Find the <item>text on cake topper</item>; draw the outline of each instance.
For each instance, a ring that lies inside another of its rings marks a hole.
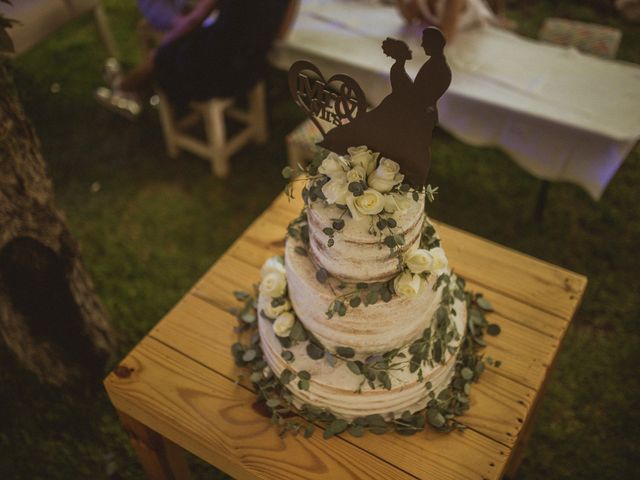
[[[309,115],[311,119],[324,136],[326,132],[317,119],[320,119],[336,126],[355,120],[360,114],[366,111],[366,98],[359,85],[350,77],[341,74],[335,75],[325,80],[318,68],[308,61],[298,61],[293,64],[289,71],[289,86],[291,94],[301,108]]]

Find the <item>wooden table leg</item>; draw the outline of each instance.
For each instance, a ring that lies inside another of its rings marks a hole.
[[[183,453],[180,447],[161,435],[123,412],[118,411],[118,415],[124,428],[128,433],[133,447],[148,478],[152,480],[188,480],[190,476],[189,468]]]

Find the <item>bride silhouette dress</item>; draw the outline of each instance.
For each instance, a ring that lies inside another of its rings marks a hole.
[[[404,41],[388,38],[382,42],[382,49],[384,53],[395,60],[390,71],[390,80],[392,91],[376,108],[362,113],[350,122],[336,127],[328,131],[319,145],[338,154],[346,154],[349,147],[365,145],[370,149],[399,163],[408,183],[418,189],[425,185],[430,165],[430,148],[432,133],[438,118],[436,103],[451,84],[451,73],[443,52],[446,41],[440,30],[434,27],[428,27],[423,31],[422,46],[426,54],[430,57],[420,69],[413,82],[405,70],[405,62],[411,59],[411,51]]]

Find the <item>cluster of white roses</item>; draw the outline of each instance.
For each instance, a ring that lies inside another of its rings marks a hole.
[[[264,314],[268,317],[274,320],[273,327],[275,334],[281,337],[288,337],[295,322],[295,319],[290,302],[286,298],[274,307],[271,300],[285,296],[287,285],[286,274],[283,259],[279,256],[275,256],[268,259],[261,268],[261,280],[259,288],[260,293],[266,297],[267,301],[264,310]]]
[[[429,250],[418,248],[413,248],[404,254],[405,270],[394,279],[394,289],[399,296],[406,298],[412,298],[418,295],[426,283],[425,277],[424,273],[430,273],[437,276],[446,271],[448,265],[448,261],[442,248],[438,247]]]
[[[378,164],[379,154],[368,150],[366,146],[348,148],[349,159],[331,152],[323,161],[318,169],[319,173],[326,175],[330,179],[321,189],[329,204],[346,205],[354,219],[358,219],[365,215],[376,215],[382,212],[393,213],[397,211],[404,211],[410,207],[411,201],[406,193],[390,193],[395,186],[402,183],[404,175],[399,173],[400,167],[398,163],[386,158],[381,158]],[[367,187],[361,194],[357,196],[347,188],[351,182],[366,182]]]

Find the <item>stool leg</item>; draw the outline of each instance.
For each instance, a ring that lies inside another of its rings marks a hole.
[[[159,93],[160,101],[158,107],[160,120],[166,147],[167,153],[170,158],[176,158],[178,154],[178,150],[175,139],[176,129],[174,117],[172,108],[165,96]]]
[[[203,113],[205,125],[207,140],[211,148],[211,155],[210,157],[212,169],[212,173],[217,176],[223,178],[227,176],[229,172],[229,164],[226,146],[226,130],[224,114],[225,104],[212,101],[205,109]]]
[[[101,39],[107,50],[109,56],[118,59],[120,58],[119,52],[108,23],[103,4],[99,2],[93,10],[96,24]]]
[[[266,109],[266,91],[264,82],[259,82],[249,94],[249,107],[254,129],[254,138],[257,143],[265,143],[268,139],[268,131]]]
[[[189,468],[183,453],[177,445],[123,412],[118,411],[119,417],[124,428],[130,437],[131,443],[148,478],[152,480],[190,480]]]

